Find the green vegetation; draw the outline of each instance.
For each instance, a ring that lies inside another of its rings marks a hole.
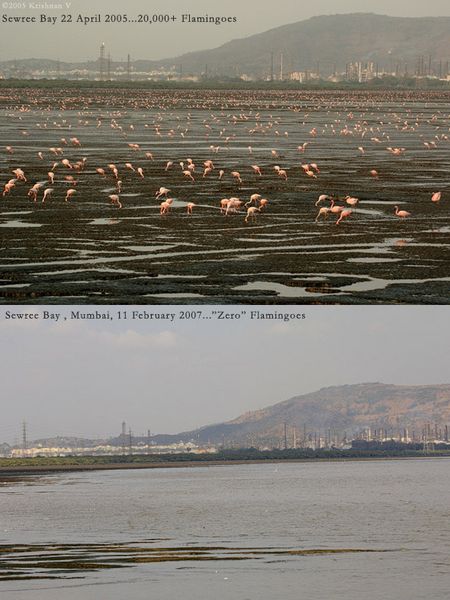
[[[10,470],[16,468],[21,471],[36,468],[62,469],[67,468],[93,468],[106,466],[115,467],[129,467],[143,465],[155,466],[173,464],[196,463],[200,464],[209,463],[259,461],[307,460],[311,459],[326,460],[409,457],[423,457],[425,453],[421,450],[401,449],[386,449],[374,450],[352,449],[345,450],[333,449],[306,449],[266,450],[262,451],[252,448],[245,449],[222,450],[214,454],[194,454],[190,453],[174,454],[141,454],[117,456],[76,456],[54,457],[16,458],[0,458],[0,469],[6,469]],[[427,456],[450,456],[450,450],[439,450],[426,453]]]

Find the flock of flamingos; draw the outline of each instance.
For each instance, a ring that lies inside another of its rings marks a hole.
[[[317,163],[303,160],[311,145],[320,133],[315,126],[309,132],[310,140],[297,145],[298,163],[282,166],[283,156],[280,150],[264,150],[268,155],[265,163],[256,164],[253,145],[246,147],[247,159],[241,161],[239,170],[225,167],[220,160],[221,146],[210,145],[210,156],[197,165],[192,158],[156,160],[153,152],[147,151],[139,143],[123,141],[123,152],[127,157],[122,161],[109,162],[105,157],[105,164],[92,164],[93,157],[83,156],[83,141],[77,137],[59,138],[53,147],[34,151],[41,176],[36,176],[36,166],[30,167],[35,176],[31,181],[25,164],[17,165],[21,155],[21,146],[8,145],[5,149],[7,161],[10,169],[9,178],[3,185],[2,196],[4,200],[27,194],[31,202],[44,204],[55,200],[54,191],[63,189],[65,202],[73,202],[83,195],[83,190],[92,188],[92,175],[101,182],[110,186],[109,202],[120,210],[124,204],[123,192],[125,187],[131,186],[134,178],[153,180],[156,173],[161,179],[156,191],[148,189],[148,193],[159,203],[159,211],[162,217],[170,215],[174,208],[174,199],[177,195],[169,179],[175,175],[183,181],[192,184],[193,191],[206,180],[226,181],[235,187],[235,195],[214,200],[215,206],[225,218],[243,212],[245,224],[258,220],[258,215],[269,208],[270,201],[257,192],[242,199],[240,191],[244,179],[256,185],[262,176],[288,181],[292,174],[312,180],[320,180],[321,168]],[[318,210],[314,222],[335,217],[335,224],[339,225],[353,214],[359,202],[358,198],[351,195],[340,196],[321,193],[314,203]],[[380,145],[393,157],[400,157],[408,151],[404,148],[389,146],[389,136],[367,125],[358,132],[361,141],[355,142],[355,153],[366,154],[366,147],[356,143],[363,143],[365,136],[368,143]],[[287,138],[289,134],[278,130],[280,126],[275,117],[267,123],[261,122],[259,113],[251,115],[256,124],[248,127],[249,135],[270,129],[273,135]],[[104,126],[115,129],[129,139],[133,134],[134,125],[121,125],[119,112],[113,117],[97,117],[96,128]],[[185,138],[189,129],[181,127],[162,132],[162,119],[159,114],[149,126],[158,139],[163,136]],[[421,142],[430,151],[449,139],[448,135],[440,133],[433,140]],[[182,205],[188,216],[201,208],[189,198]],[[207,140],[212,124],[218,124],[218,118],[212,115],[211,121],[203,120]],[[410,217],[411,213],[396,206],[394,216],[404,220]],[[429,191],[432,203],[439,204],[443,197],[442,191]],[[250,119],[249,114],[228,115],[230,123]],[[341,130],[333,133],[343,136],[355,135],[346,124]],[[380,176],[379,171],[367,168],[367,177],[377,180]],[[226,136],[224,126],[219,133],[225,147],[233,136]],[[410,123],[404,123],[405,130],[414,127],[412,118]],[[38,123],[36,128],[45,129],[47,124]],[[89,182],[83,178],[87,172],[90,176]],[[68,158],[78,152],[78,159]],[[30,135],[27,130],[22,130],[24,136]],[[281,164],[273,165],[277,160]]]

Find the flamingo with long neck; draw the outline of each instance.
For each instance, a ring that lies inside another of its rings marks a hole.
[[[342,220],[347,218],[351,216],[352,212],[352,210],[350,209],[344,209],[346,210],[342,210],[342,211],[339,218],[336,223],[336,225],[339,225],[342,221]]]
[[[399,210],[399,206],[395,206],[395,215],[400,218],[407,218],[411,216],[411,213],[407,211],[403,210]]]

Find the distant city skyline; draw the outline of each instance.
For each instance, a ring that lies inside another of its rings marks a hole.
[[[163,3],[151,6],[151,14],[182,14],[236,17],[238,21],[216,25],[173,22],[165,24],[90,23],[86,25],[75,23],[57,23],[13,24],[1,22],[2,34],[0,41],[0,60],[8,60],[30,58],[49,58],[69,62],[96,60],[101,42],[105,43],[112,55],[113,60],[125,62],[129,53],[133,59],[156,60],[175,57],[185,53],[217,47],[231,40],[250,36],[283,25],[325,14],[371,12],[393,16],[450,16],[450,9],[447,1],[431,0],[425,4],[417,0],[410,2],[399,0],[394,3],[383,0],[367,0],[362,8],[358,0],[318,0],[312,5],[299,6],[298,0],[281,0],[272,9],[260,10],[260,4],[253,0],[243,3],[236,0],[229,0],[225,6],[212,10],[210,2],[199,0],[189,10],[178,0],[167,0]],[[96,4],[95,9],[85,0],[72,1],[69,9],[41,9],[11,10],[4,8],[3,14],[7,16],[38,16],[42,13],[52,16],[68,13],[75,15],[94,16],[99,13],[132,16],[150,13],[147,2],[136,0],[125,5],[117,0]]]
[[[27,420],[29,440],[54,434],[104,438],[118,430],[123,419],[137,436],[150,429],[155,433],[176,433],[235,418],[245,412],[266,407],[292,397],[330,386],[376,381],[395,384],[416,385],[449,383],[447,363],[450,329],[446,307],[353,307],[287,307],[276,310],[280,313],[305,312],[308,318],[299,322],[267,321],[175,321],[66,321],[55,323],[40,320],[28,322],[5,320],[6,306],[0,310],[0,371],[3,415],[0,425],[0,440],[10,442],[20,438],[22,422]],[[70,314],[70,308],[55,307],[55,311]],[[12,307],[15,312],[24,311],[22,307]],[[162,311],[163,307],[146,309]]]

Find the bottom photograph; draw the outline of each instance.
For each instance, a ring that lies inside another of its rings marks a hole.
[[[0,422],[0,591],[6,600],[182,599],[253,600],[313,598],[332,600],[392,600],[447,599],[450,570],[450,381],[448,369],[450,326],[447,307],[230,307],[64,307],[1,307],[0,312],[0,365],[2,418]]]

